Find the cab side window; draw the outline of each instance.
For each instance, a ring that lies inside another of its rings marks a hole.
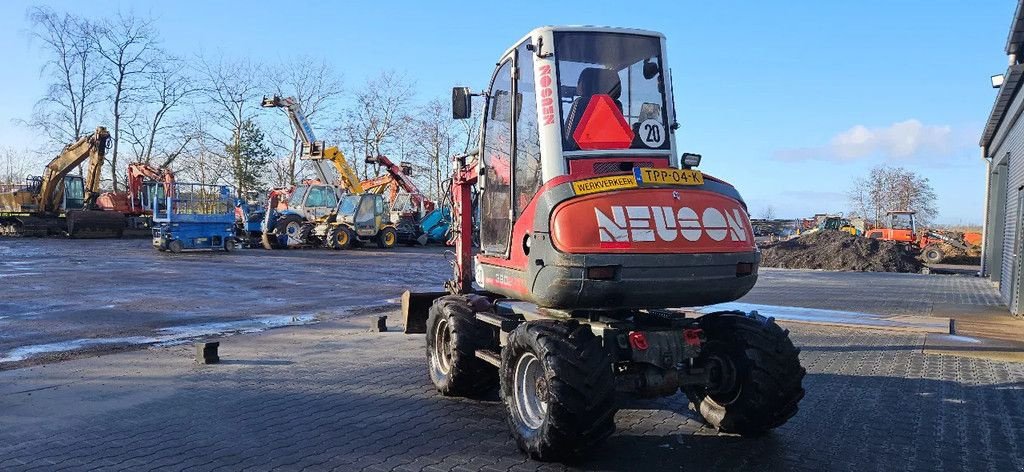
[[[517,219],[535,195],[541,184],[540,137],[534,71],[534,54],[527,49],[528,39],[517,48],[517,67],[520,72],[517,85],[516,141],[514,190],[515,214]]]
[[[486,111],[483,150],[485,187],[480,196],[480,216],[481,220],[480,239],[482,252],[503,255],[507,250],[510,227],[512,154],[512,83],[511,79],[512,63],[511,59],[507,59],[499,68],[491,84]]]

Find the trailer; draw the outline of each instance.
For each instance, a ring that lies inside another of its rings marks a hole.
[[[146,183],[147,191],[154,197],[149,199],[153,204],[152,210],[154,226],[152,244],[157,250],[179,253],[185,250],[222,250],[230,252],[236,249],[238,242],[235,237],[235,205],[229,187],[191,183],[178,183],[168,186],[164,183]]]

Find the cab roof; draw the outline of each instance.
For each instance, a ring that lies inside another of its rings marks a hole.
[[[625,34],[656,37],[662,39],[666,38],[663,34],[655,31],[629,28],[587,25],[567,25],[559,26],[549,25],[535,28],[515,42],[499,57],[504,57],[510,53],[520,44],[526,40],[547,32],[597,32]]]

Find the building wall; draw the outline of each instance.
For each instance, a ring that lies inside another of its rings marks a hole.
[[[1013,285],[1014,255],[1014,245],[1017,241],[1018,211],[1018,201],[1024,185],[1024,122],[1019,119],[1021,110],[1024,109],[1024,94],[1018,93],[1007,111],[1006,117],[992,143],[997,146],[989,153],[996,165],[1006,165],[1007,172],[1005,180],[997,179],[996,185],[1000,184],[1005,217],[1002,230],[1002,251],[1000,265],[1000,292],[1004,301],[1010,304]]]

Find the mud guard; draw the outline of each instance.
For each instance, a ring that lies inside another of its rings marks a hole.
[[[429,310],[434,300],[441,297],[449,294],[449,292],[417,292],[405,291],[402,295],[401,300],[402,316],[405,334],[426,334],[426,323]]]

